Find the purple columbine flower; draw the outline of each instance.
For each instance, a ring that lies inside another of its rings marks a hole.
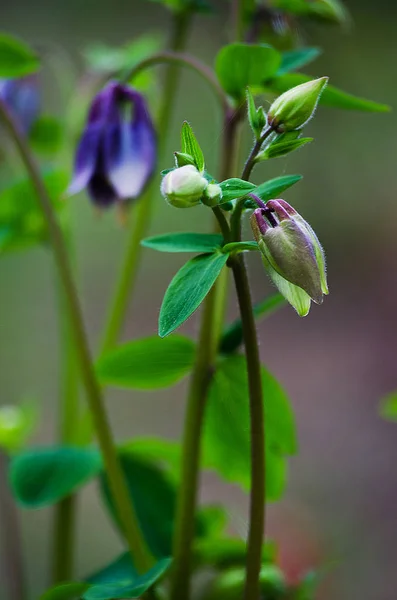
[[[27,134],[38,117],[40,110],[40,97],[37,76],[31,75],[22,78],[10,79],[0,79],[0,97],[11,112],[14,118],[24,133]]]
[[[94,99],[90,109],[86,126],[79,143],[75,159],[74,176],[68,190],[69,195],[77,193],[86,188],[94,203],[101,208],[109,207],[115,202],[137,198],[142,192],[154,170],[156,159],[156,138],[153,124],[144,99],[140,93],[128,86],[115,82],[110,82]]]

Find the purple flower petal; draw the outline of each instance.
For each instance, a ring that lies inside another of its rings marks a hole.
[[[27,134],[38,117],[40,110],[40,97],[37,77],[33,75],[17,79],[6,79],[0,80],[0,96],[6,104],[24,134]]]

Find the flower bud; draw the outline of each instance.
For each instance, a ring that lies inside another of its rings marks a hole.
[[[268,122],[271,127],[279,133],[301,129],[313,116],[321,95],[328,81],[328,77],[324,77],[310,81],[292,88],[277,98],[270,107],[268,114]]]
[[[326,280],[325,261],[324,253],[316,235],[308,223],[284,200],[274,200],[268,202],[265,208],[259,208],[255,210],[251,218],[252,228],[262,254],[264,265],[273,281],[280,291],[293,306],[302,317],[310,311],[310,299],[318,304],[322,303],[324,294],[329,294]]]
[[[163,179],[161,185],[161,192],[169,204],[178,208],[187,208],[195,206],[199,203],[208,184],[208,182],[202,174],[192,165],[186,165],[173,170],[166,174]]]
[[[214,183],[209,183],[204,191],[204,195],[202,200],[205,205],[212,207],[218,204],[222,197],[222,189],[218,184]]]

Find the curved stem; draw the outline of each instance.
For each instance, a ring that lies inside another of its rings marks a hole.
[[[129,301],[133,293],[141,254],[141,248],[140,243],[147,233],[152,217],[153,205],[158,189],[158,181],[156,177],[150,184],[148,189],[140,200],[133,214],[132,227],[115,292],[109,312],[101,345],[101,351],[104,352],[115,345],[120,334]],[[174,100],[179,82],[180,72],[176,65],[184,64],[182,60],[161,61],[171,64],[166,73],[164,84],[163,98],[157,119],[160,132],[158,154],[160,160],[162,159],[169,130]],[[185,47],[189,31],[190,11],[175,14],[174,28],[170,45],[175,51]],[[159,64],[159,60],[153,64],[149,59],[140,63],[129,73],[128,80],[143,69],[154,64]],[[171,52],[164,55],[182,56]]]
[[[111,492],[125,531],[126,537],[131,554],[139,571],[143,572],[151,566],[152,560],[140,530],[133,506],[130,499],[124,476],[120,465],[108,422],[101,390],[96,378],[84,325],[80,306],[71,271],[63,235],[55,215],[51,200],[48,194],[35,161],[24,137],[8,111],[4,102],[0,98],[0,116],[6,128],[16,145],[36,193],[38,203],[47,224],[49,237],[51,242],[58,271],[63,287],[68,307],[70,321],[74,336],[76,356],[78,360],[88,402],[102,454]]]
[[[254,166],[256,158],[262,147],[264,143],[270,136],[270,135],[274,133],[274,129],[271,126],[267,127],[262,135],[255,143],[245,164],[243,172],[241,178],[248,181]]]

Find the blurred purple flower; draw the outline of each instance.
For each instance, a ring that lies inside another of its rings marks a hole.
[[[156,138],[153,124],[144,99],[141,94],[128,86],[115,82],[110,82],[94,99],[91,105],[86,126],[79,143],[75,158],[74,175],[68,190],[69,195],[77,193],[86,188],[94,203],[100,207],[108,207],[118,201],[137,198],[142,192],[154,170],[156,159]]]
[[[40,109],[40,97],[37,77],[34,75],[13,79],[0,79],[0,97],[4,102],[10,111],[24,133],[27,134],[38,117]]]

